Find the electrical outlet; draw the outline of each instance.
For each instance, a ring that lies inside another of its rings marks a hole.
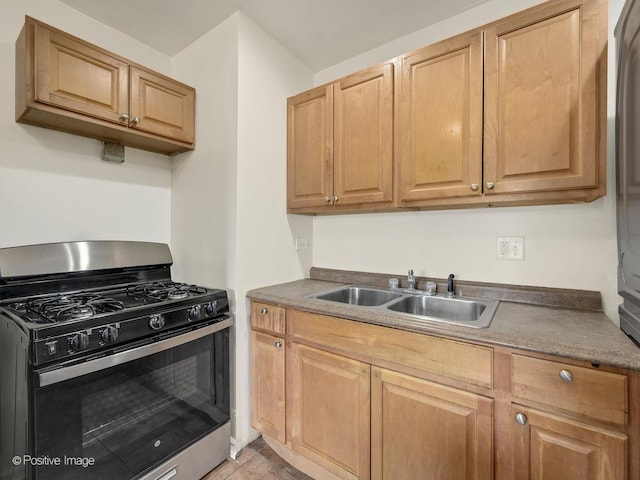
[[[524,260],[524,237],[519,236],[505,237],[507,236],[502,237],[497,237],[497,241],[496,258],[499,260]]]
[[[296,250],[305,250],[309,248],[309,240],[306,238],[295,238],[295,246]]]

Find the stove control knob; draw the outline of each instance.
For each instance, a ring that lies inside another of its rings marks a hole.
[[[215,315],[217,312],[217,301],[212,301],[214,302],[210,302],[205,305],[205,311],[206,315],[211,316]]]
[[[188,309],[188,316],[189,320],[198,320],[200,316],[201,309],[201,305],[194,305]]]
[[[154,330],[159,330],[165,326],[165,320],[163,316],[159,314],[154,314],[156,315],[151,315],[149,321],[149,326]]]
[[[118,337],[118,330],[116,326],[110,325],[112,326],[107,326],[101,333],[100,337],[102,342],[107,343],[111,343],[115,342]]]
[[[70,343],[71,349],[77,352],[85,350],[89,345],[89,335],[85,332],[79,332],[70,339]]]

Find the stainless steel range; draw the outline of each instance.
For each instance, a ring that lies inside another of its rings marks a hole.
[[[94,241],[36,245],[0,249],[0,479],[199,479],[229,455],[230,437],[229,410],[229,328],[232,324],[226,291],[173,282],[170,271],[172,260],[168,245],[143,242],[99,242]]]

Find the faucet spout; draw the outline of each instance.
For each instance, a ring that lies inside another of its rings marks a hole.
[[[454,285],[453,280],[455,276],[453,273],[448,276],[447,289],[446,297],[451,298],[455,296],[454,291]]]

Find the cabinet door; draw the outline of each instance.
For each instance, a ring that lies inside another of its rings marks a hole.
[[[493,403],[490,399],[373,366],[372,371],[372,394],[371,398],[372,412],[372,480],[414,479],[467,480],[493,479],[493,449],[492,445]]]
[[[346,479],[368,479],[370,470],[370,366],[361,362],[325,352],[292,342],[291,370],[290,377],[291,381],[290,416],[288,420],[290,425],[292,446],[294,450],[322,466],[339,477]]]
[[[512,404],[512,463],[514,480],[622,480],[627,478],[626,468],[627,460],[627,438],[624,434],[580,423]],[[520,423],[515,422],[518,414]]]
[[[286,441],[285,430],[285,356],[284,339],[258,332],[251,331],[252,397],[252,427],[273,438],[283,443]]]
[[[35,101],[119,124],[126,125],[126,121],[121,115],[128,112],[128,65],[102,51],[60,32],[53,31],[36,24],[34,28],[34,53],[36,60],[34,94]]]
[[[288,99],[287,185],[288,198],[287,203],[289,209],[315,207],[332,208],[333,198],[333,90],[331,85],[316,88]]]
[[[132,66],[130,66],[130,124],[133,128],[187,143],[195,143],[195,90],[176,81],[147,70]]]
[[[517,193],[593,188],[599,186],[599,176],[604,176],[606,108],[606,3],[598,0],[566,0],[549,3],[490,25],[486,31],[485,90],[485,132],[484,175],[486,194]]]
[[[340,205],[349,204],[384,202],[391,202],[393,198],[393,64],[389,63],[348,76],[334,84],[334,189],[335,203]]]
[[[483,60],[482,53],[482,31],[474,31],[424,48],[402,57],[399,64],[400,76],[398,91],[398,157],[400,172],[400,202],[481,195],[482,141],[482,104],[483,100],[482,83]]]

